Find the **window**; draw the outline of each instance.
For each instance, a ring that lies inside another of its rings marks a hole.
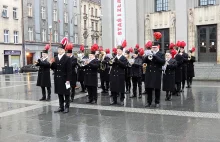
[[[78,44],[78,34],[75,33],[74,37],[75,39],[75,44]]]
[[[84,29],[86,29],[87,25],[87,23],[85,19],[84,21]]]
[[[28,16],[31,17],[32,17],[32,4],[29,3],[27,6],[28,6]]]
[[[45,42],[46,40],[46,29],[42,29],[42,42]]]
[[[8,16],[8,6],[3,6],[2,17],[7,18]]]
[[[57,43],[58,41],[58,35],[57,31],[54,31],[54,42]]]
[[[13,8],[13,19],[18,19],[17,14],[17,8]]]
[[[45,8],[46,7],[41,7],[41,9],[42,19],[46,19]]]
[[[77,25],[78,23],[78,18],[76,14],[74,17],[74,25]]]
[[[216,0],[200,0],[199,2],[200,6],[211,5],[215,5],[216,4]]]
[[[98,24],[97,22],[95,26],[97,27],[95,27],[97,32],[98,30]]]
[[[33,28],[29,27],[28,30],[28,35],[29,41],[33,41]]]
[[[77,7],[77,0],[73,0],[73,3],[74,7]]]
[[[93,8],[91,8],[91,16],[93,16]]]
[[[18,31],[14,31],[14,43],[18,43]]]
[[[86,13],[86,5],[84,5],[84,13]]]
[[[66,12],[64,12],[64,23],[68,23],[68,13]]]
[[[97,9],[95,9],[95,15],[97,18]]]
[[[94,22],[92,22],[92,31],[94,31]]]
[[[68,32],[66,30],[64,33],[65,37],[69,38],[68,37]]]
[[[64,0],[64,4],[67,4],[67,0]]]
[[[167,11],[168,9],[168,0],[156,0],[156,9],[157,13],[159,11]]]
[[[57,10],[55,8],[53,11],[53,21],[57,21]]]
[[[4,30],[4,43],[9,43],[9,30]]]

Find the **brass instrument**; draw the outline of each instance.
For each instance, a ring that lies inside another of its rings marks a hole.
[[[132,67],[133,62],[134,64],[134,59],[127,59],[128,61],[128,67]]]
[[[146,72],[147,63],[146,65],[146,63],[143,63],[143,74],[147,73]]]
[[[151,60],[153,59],[153,54],[152,52],[149,56],[148,54],[148,59]]]
[[[110,59],[109,64],[112,65],[115,61],[115,60],[117,57]]]
[[[101,54],[99,54],[99,60],[101,63],[100,64],[100,68],[101,70],[105,70],[106,68],[106,64],[104,64],[102,63],[105,58],[106,54],[104,51],[101,51]]]

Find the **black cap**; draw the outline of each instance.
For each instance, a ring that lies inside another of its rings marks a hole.
[[[118,46],[117,49],[119,49],[123,51],[123,47],[122,46]]]
[[[72,53],[72,50],[67,50],[67,53]]]
[[[153,46],[158,46],[159,44],[159,42],[155,41],[153,42]]]
[[[43,50],[42,53],[48,53],[48,50]]]
[[[138,50],[134,50],[134,54],[138,54],[139,53]]]
[[[95,56],[96,51],[90,51],[90,54],[94,54]]]
[[[65,45],[61,44],[57,47],[60,48],[65,49]]]
[[[130,51],[128,50],[125,51],[126,54],[130,54]]]

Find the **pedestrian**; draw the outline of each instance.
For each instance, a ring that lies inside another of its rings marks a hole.
[[[187,88],[191,88],[193,77],[195,77],[194,66],[194,62],[196,61],[195,54],[195,47],[194,47],[190,50],[189,50],[188,54],[189,56],[187,64]]]

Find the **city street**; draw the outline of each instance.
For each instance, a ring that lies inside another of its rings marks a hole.
[[[144,108],[145,101],[145,95],[140,99],[130,99],[128,95],[126,98],[125,107],[119,106],[109,106],[109,94],[101,95],[101,89],[98,88],[99,96],[97,105],[86,104],[86,94],[79,93],[80,89],[77,90],[75,102],[71,104],[70,112],[67,114],[56,114],[52,111],[57,110],[58,104],[57,96],[54,92],[54,88],[52,84],[52,98],[51,102],[42,102],[38,101],[41,97],[41,88],[36,86],[37,74],[35,73],[22,74],[0,75],[0,142],[67,142],[143,142],[220,142],[220,137],[219,133],[220,127],[220,82],[193,82],[193,89],[186,89],[179,97],[173,96],[172,102],[165,102],[165,92],[161,93],[161,107],[157,109],[152,108],[148,109]]]

